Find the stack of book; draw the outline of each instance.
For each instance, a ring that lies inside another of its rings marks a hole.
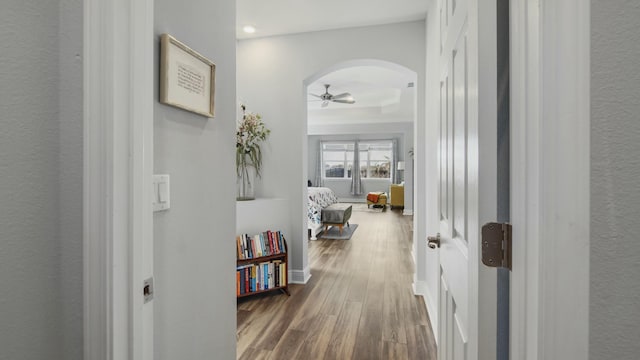
[[[249,293],[268,290],[285,286],[286,272],[286,264],[280,260],[276,260],[271,262],[265,262],[254,264],[241,265],[237,267],[236,280],[237,284],[237,295],[241,295]]]
[[[284,235],[279,231],[275,232],[267,231],[260,234],[251,236],[247,234],[240,235],[236,237],[237,245],[237,259],[241,260],[250,259],[281,254],[285,253],[286,249],[284,245]]]
[[[236,284],[238,297],[260,292],[279,289],[289,295],[287,284],[287,267],[286,241],[281,231],[266,231],[260,234],[254,235],[243,234],[236,237],[237,253]]]

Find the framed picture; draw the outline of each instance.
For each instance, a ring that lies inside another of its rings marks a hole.
[[[168,34],[161,35],[160,94],[160,102],[196,113],[210,118],[214,117],[215,69],[215,64],[205,57]]]

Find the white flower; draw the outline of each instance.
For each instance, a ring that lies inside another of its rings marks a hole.
[[[238,121],[236,136],[236,148],[237,154],[236,159],[238,175],[246,166],[254,166],[259,176],[260,170],[262,158],[259,143],[267,138],[270,132],[261,120],[261,115],[248,112],[242,104],[243,115],[242,119]]]

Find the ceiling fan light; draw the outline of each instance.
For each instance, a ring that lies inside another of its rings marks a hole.
[[[325,89],[325,93],[320,95],[309,93],[309,95],[317,98],[322,101],[321,108],[324,108],[328,106],[330,102],[335,103],[350,104],[354,104],[355,100],[351,94],[347,92],[335,95],[329,93],[329,89],[330,85],[328,84],[324,84]],[[312,99],[308,101],[313,101]]]

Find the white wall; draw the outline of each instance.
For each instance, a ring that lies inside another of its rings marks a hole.
[[[82,194],[82,145],[82,59],[82,2],[74,0],[43,1],[27,1],[11,0],[3,3],[0,19],[0,43],[4,44],[0,56],[0,198],[0,322],[0,359],[82,359]]]
[[[415,71],[420,79],[424,79],[424,21],[416,22],[318,32],[238,41],[238,97],[253,111],[263,115],[263,119],[272,132],[264,151],[264,172],[256,191],[258,196],[288,198],[291,205],[291,229],[290,242],[291,266],[293,270],[304,271],[307,267],[307,235],[305,197],[307,182],[307,149],[306,96],[302,82],[313,75],[336,64],[349,60],[360,59],[377,59],[395,63]],[[418,82],[418,119],[423,118],[423,84]]]
[[[171,34],[216,63],[216,118],[210,119],[156,102],[154,110],[155,123],[154,132],[154,172],[171,175],[171,210],[154,214],[154,259],[156,288],[154,310],[154,349],[156,359],[235,359],[235,244],[235,149],[234,138],[236,111],[236,82],[235,1],[188,0],[184,1],[156,0],[155,4],[156,60],[154,66],[158,75],[159,34],[166,32]],[[159,81],[156,75],[156,90]]]
[[[247,234],[251,235],[260,234],[266,230],[281,231],[285,234],[290,233],[289,225],[288,206],[289,202],[285,199],[269,198],[260,198],[250,201],[236,201],[236,235]]]
[[[640,3],[634,0],[616,1],[591,0],[591,218],[589,351],[591,359],[637,359],[640,349],[640,245],[640,134],[640,72],[640,44],[638,40],[640,33]]]

